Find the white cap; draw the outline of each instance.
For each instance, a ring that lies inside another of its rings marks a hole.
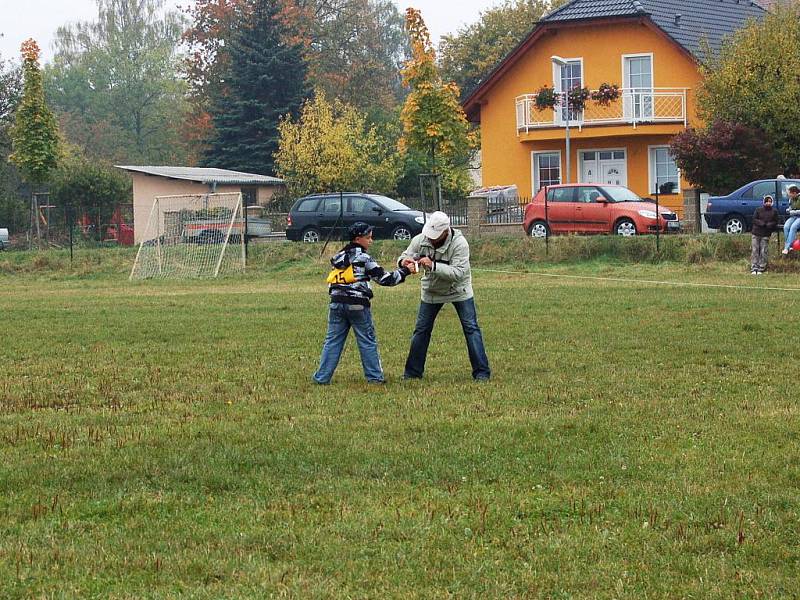
[[[450,221],[449,216],[445,213],[440,211],[436,211],[428,215],[424,226],[422,232],[424,236],[430,239],[437,239],[446,231],[450,228]]]

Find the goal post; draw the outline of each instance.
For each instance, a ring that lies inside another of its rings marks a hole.
[[[212,278],[231,273],[243,272],[246,264],[245,247],[245,220],[241,193],[193,194],[155,197],[130,275],[130,280],[155,278]]]

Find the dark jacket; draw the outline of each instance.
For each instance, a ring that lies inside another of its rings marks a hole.
[[[778,230],[778,214],[774,207],[768,209],[764,206],[757,208],[753,216],[752,235],[759,237],[770,237],[773,231]]]
[[[373,294],[369,281],[373,280],[382,286],[394,286],[402,283],[410,272],[407,268],[402,267],[390,272],[385,271],[361,246],[355,243],[349,243],[330,260],[333,270],[329,278],[336,280],[336,273],[340,274],[340,283],[331,283],[329,287],[330,301],[334,303],[355,304],[369,306]],[[347,269],[352,266],[352,270]]]

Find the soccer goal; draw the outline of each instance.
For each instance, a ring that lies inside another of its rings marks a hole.
[[[155,198],[130,276],[130,280],[153,278],[189,278],[216,277],[223,274],[245,271],[245,224],[241,193],[218,193],[174,196],[163,196]]]

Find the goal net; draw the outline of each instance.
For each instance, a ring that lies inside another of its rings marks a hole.
[[[224,274],[245,271],[245,252],[243,231],[245,227],[241,193],[219,193],[173,196],[163,196],[155,198],[129,279],[215,277]]]

